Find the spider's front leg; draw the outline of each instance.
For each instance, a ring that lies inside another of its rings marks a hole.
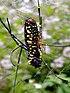
[[[20,44],[20,47],[25,48],[23,49],[28,50],[25,44],[20,41],[16,36],[11,33],[11,29],[10,24],[8,19],[7,17],[8,28],[6,25],[2,20],[0,17],[0,21],[2,24],[7,30],[11,36],[12,38],[19,47]]]

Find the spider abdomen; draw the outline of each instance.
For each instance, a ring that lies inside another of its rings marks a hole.
[[[36,22],[33,18],[29,17],[31,18],[27,18],[25,21],[25,29],[24,27],[25,33],[24,31],[25,38],[25,42],[28,49],[28,55],[27,53],[30,64],[36,67],[40,67],[41,63],[41,61],[40,56],[41,58],[41,53],[39,52],[41,52],[40,48],[39,39],[39,33]],[[36,58],[37,58],[37,59],[36,60]],[[40,59],[40,60],[39,60],[39,59]]]

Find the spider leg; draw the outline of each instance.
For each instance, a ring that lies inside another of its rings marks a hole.
[[[14,82],[13,88],[14,87],[13,93],[15,93],[15,89],[17,76],[18,72],[20,59],[22,52],[22,47],[21,47],[18,59],[18,63],[16,67],[16,72]]]
[[[40,11],[40,7],[39,0],[38,1],[38,10],[39,22],[39,31],[41,34],[41,39],[42,37],[42,19]]]
[[[13,49],[10,53],[10,60],[14,67],[15,66],[16,66],[12,61],[12,55],[19,47],[20,49],[20,47],[25,49],[26,50],[25,46],[21,45],[19,45],[19,46]]]
[[[46,46],[57,47],[69,47],[70,45],[70,44],[66,45],[62,45],[50,44],[42,44],[42,46]]]
[[[52,74],[56,75],[54,76],[56,77],[64,82],[68,83],[68,81],[61,78],[54,73],[44,60],[41,61],[45,64],[44,65],[48,68],[48,70],[52,72]]]
[[[13,40],[14,40],[17,45],[19,45],[19,43],[20,43],[22,47],[26,50],[27,50],[27,48],[25,44],[21,42],[18,38],[11,33],[11,29],[10,24],[8,18],[7,19],[8,27],[6,26],[4,22],[3,22],[1,18],[0,17],[0,21],[7,30],[11,36]]]
[[[10,56],[10,60],[13,65],[13,66],[17,66],[12,62],[12,54],[21,46],[19,46],[15,48],[11,51]]]
[[[39,22],[40,28],[42,25],[42,19],[40,11],[40,7],[39,0],[38,1],[38,10],[39,18]]]
[[[0,21],[2,24],[7,30],[13,39],[16,42],[17,45],[19,45],[19,43],[16,40],[14,36],[11,32],[11,28],[10,27],[9,21],[7,17],[7,23],[8,23],[8,27],[5,25],[5,23],[2,21],[2,19],[0,18]],[[9,28],[8,28],[9,27]]]

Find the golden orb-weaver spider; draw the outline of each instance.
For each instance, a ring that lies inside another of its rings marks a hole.
[[[8,28],[2,20],[1,18],[0,21],[6,29],[7,29],[11,36],[18,46],[18,47],[11,51],[11,56],[10,54],[12,64],[15,66],[16,66],[12,61],[12,53],[17,49],[20,47],[21,48],[18,59],[18,63],[19,65],[20,60],[21,52],[22,54],[22,49],[25,49],[27,52],[28,58],[29,62],[28,60],[29,64],[30,64],[36,68],[40,67],[42,62],[47,66],[49,70],[51,70],[48,66],[46,62],[43,60],[42,61],[41,54],[41,45],[45,45],[46,44],[42,44],[41,41],[42,26],[42,18],[40,14],[40,9],[39,0],[38,1],[38,6],[39,20],[39,29],[38,29],[35,19],[34,19],[30,17],[25,20],[25,24],[23,25],[25,26],[24,29],[25,43],[25,44],[18,39],[17,37],[12,34],[10,24],[8,19],[7,17]],[[16,77],[15,78],[17,77],[18,67],[18,66],[17,64]],[[60,46],[58,47],[63,47],[70,46],[70,45],[65,45],[67,46]],[[57,77],[57,75],[53,72],[52,73]],[[14,85],[16,84],[16,80],[15,80],[15,84]],[[58,77],[60,80],[61,78]]]

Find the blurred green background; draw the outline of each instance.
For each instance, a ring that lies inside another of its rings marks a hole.
[[[35,68],[29,65],[28,62],[26,52],[23,48],[23,50],[19,67],[17,78],[17,83],[15,87],[15,93],[70,93],[70,47],[61,47],[47,46],[43,48],[43,50],[42,57],[45,62],[47,62],[48,66],[60,77],[68,81],[68,83],[67,84],[61,80],[55,77],[47,68],[47,67],[42,64],[41,68]],[[66,45],[70,44],[70,2],[69,0],[63,1],[65,0],[40,0],[41,9],[42,21],[42,43],[45,44],[51,44]],[[33,17],[37,22],[38,24],[38,17],[37,4],[37,0],[0,0],[0,17],[6,24],[7,26],[6,18],[9,18],[10,23],[12,31],[13,34],[17,37],[23,42],[25,43],[24,40],[24,23],[26,18],[29,17]],[[8,32],[0,22],[0,93],[13,93],[13,84],[15,76],[15,73],[16,67],[13,66],[10,61],[10,54],[11,50],[15,48],[17,46],[13,40],[12,39]],[[13,61],[16,65],[17,63],[18,55],[20,50],[19,48],[18,50],[13,53]]]

